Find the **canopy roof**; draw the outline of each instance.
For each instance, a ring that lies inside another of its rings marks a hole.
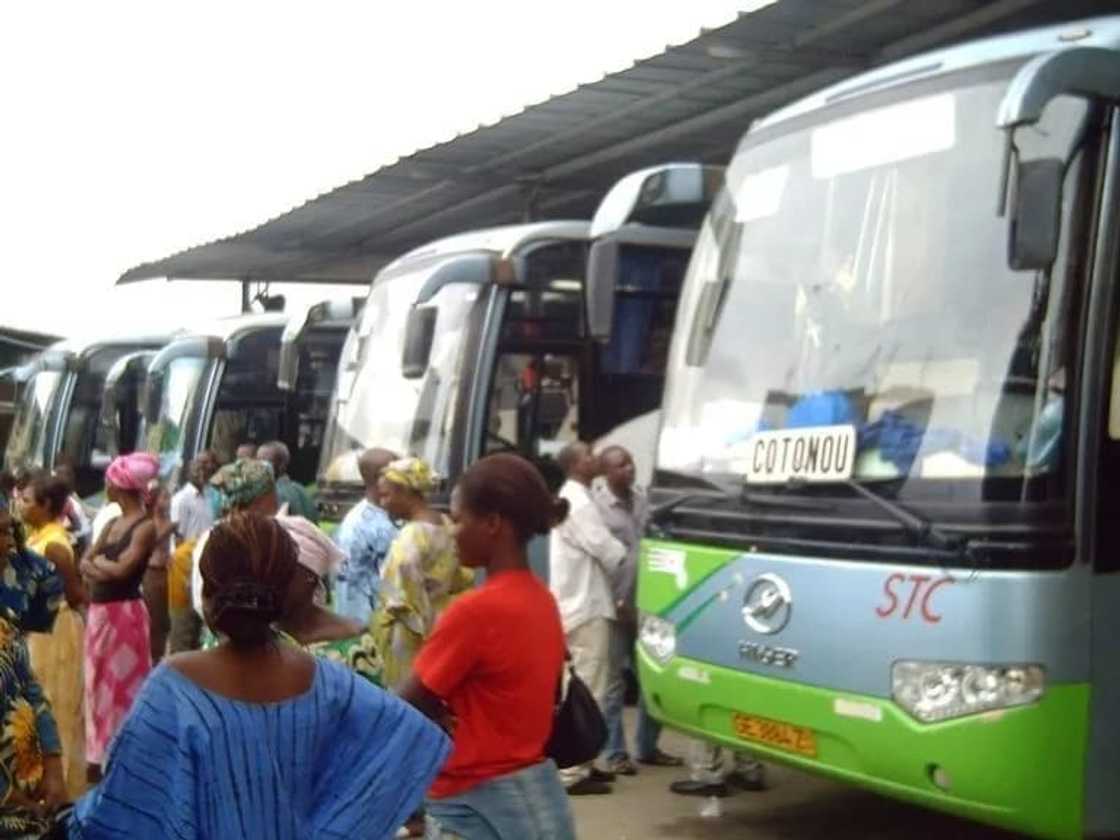
[[[606,190],[620,177],[640,167],[677,160],[724,163],[752,120],[817,89],[874,66],[952,42],[996,32],[1100,14],[1116,9],[1108,0],[909,0],[781,0],[625,69],[440,144],[413,153],[366,176],[313,199],[257,227],[126,271],[119,284],[161,277],[176,279],[233,279],[266,282],[368,283],[373,273],[394,258],[424,243],[463,231],[521,221],[560,218],[589,218]]]

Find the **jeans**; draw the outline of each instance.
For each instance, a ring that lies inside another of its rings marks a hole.
[[[611,621],[610,676],[603,711],[608,730],[608,739],[602,755],[607,759],[629,757],[623,720],[625,692],[624,668],[630,663],[634,640],[628,626],[616,621]],[[635,759],[649,759],[656,751],[662,726],[648,714],[643,697],[639,696]]]
[[[575,840],[575,830],[566,792],[560,781],[555,764],[549,759],[538,764],[492,779],[455,796],[429,800],[426,804],[426,840]]]

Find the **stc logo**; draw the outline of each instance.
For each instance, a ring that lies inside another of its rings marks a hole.
[[[902,620],[909,620],[912,615],[920,616],[921,620],[930,624],[940,623],[942,615],[935,610],[934,599],[939,590],[956,582],[951,576],[936,578],[930,575],[894,573],[887,577],[883,586],[883,602],[874,610],[882,620],[898,616]]]

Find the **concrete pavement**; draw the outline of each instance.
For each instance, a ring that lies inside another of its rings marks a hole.
[[[827,838],[831,840],[875,840],[889,838],[952,840],[1012,840],[1015,836],[890,800],[772,764],[767,767],[770,789],[761,793],[737,792],[721,801],[722,816],[709,820],[698,815],[703,799],[674,795],[667,790],[670,782],[687,774],[683,769],[641,767],[639,776],[619,778],[611,795],[571,798],[580,840],[672,840],[751,838],[761,840],[787,840],[791,838]],[[675,755],[685,755],[686,738],[668,730],[662,735],[662,748]],[[632,710],[628,708],[628,732],[633,732]]]

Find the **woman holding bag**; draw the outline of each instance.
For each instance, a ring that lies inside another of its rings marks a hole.
[[[564,634],[553,595],[529,570],[526,545],[534,535],[543,535],[567,515],[567,503],[553,498],[536,467],[518,456],[502,454],[482,459],[464,474],[451,501],[460,563],[487,571],[485,584],[459,597],[446,609],[416,660],[400,695],[433,717],[445,720],[453,732],[454,750],[428,794],[427,810],[434,837],[468,837],[472,840],[571,840],[576,836],[566,795],[553,761],[546,757],[546,745],[552,732],[558,681],[565,662]]]

